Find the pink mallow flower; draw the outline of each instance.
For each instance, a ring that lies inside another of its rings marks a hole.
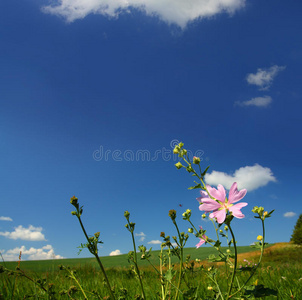
[[[241,208],[247,206],[247,203],[242,203],[234,204],[243,198],[246,194],[247,190],[245,189],[238,191],[236,182],[234,182],[229,192],[229,199],[226,198],[226,192],[223,186],[219,184],[216,189],[208,185],[206,186],[209,193],[212,197],[216,199],[216,200],[206,197],[205,192],[203,192],[200,202],[203,203],[199,207],[200,210],[207,212],[213,212],[208,216],[211,218],[216,218],[218,223],[220,224],[224,222],[228,211],[232,213],[233,216],[240,219],[246,217],[241,213]]]
[[[202,235],[202,238],[199,238],[200,240],[198,244],[196,244],[196,248],[198,248],[206,242],[207,238],[207,236],[206,235]],[[204,229],[202,227],[202,226],[199,226],[200,230]]]

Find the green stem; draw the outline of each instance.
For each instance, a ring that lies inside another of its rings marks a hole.
[[[229,298],[233,297],[236,294],[242,290],[247,284],[253,276],[254,275],[262,260],[263,255],[264,251],[265,239],[265,231],[264,220],[261,219],[262,223],[263,237],[262,243],[261,252],[257,266],[252,270],[250,275],[246,281],[236,292],[231,295],[230,296]]]
[[[135,240],[133,232],[133,230],[130,231],[131,233],[134,249],[134,263],[136,270],[139,280],[141,288],[142,294],[143,294],[143,298],[146,299],[143,285],[140,273],[137,262],[137,256]]]
[[[177,230],[178,235],[180,244],[180,262],[179,277],[178,281],[177,288],[175,296],[175,299],[179,298],[178,297],[180,286],[182,276],[183,260],[183,239],[180,234],[180,232],[178,228],[177,224],[175,220],[173,220],[173,224],[174,224]]]
[[[89,239],[89,238],[83,224],[81,219],[80,216],[77,216],[81,226],[83,232],[89,244],[89,250],[92,250],[92,252],[90,251],[95,257],[100,267],[105,279],[107,285],[108,291],[109,289],[110,297],[114,300],[115,298],[115,297],[112,290],[110,283],[105,270],[101,261],[98,255],[97,250],[94,246]]]
[[[73,272],[69,271],[71,270],[66,269],[69,273],[73,280],[76,282],[84,296],[85,299],[88,299],[81,285],[78,281],[76,277],[74,276]]]
[[[230,298],[229,296],[231,292],[233,286],[236,273],[237,265],[237,255],[238,257],[237,253],[237,249],[235,237],[231,227],[230,224],[228,226],[231,233],[234,247],[235,252],[235,256],[233,270],[231,281],[227,295],[226,299]]]

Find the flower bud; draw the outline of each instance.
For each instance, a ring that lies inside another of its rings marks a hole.
[[[175,146],[174,150],[173,148],[173,153],[176,154],[180,153],[179,152],[179,146]]]
[[[199,164],[201,160],[199,157],[194,156],[193,159],[193,163],[195,164]]]
[[[206,218],[206,214],[204,214],[206,213],[202,214],[202,218],[205,219]]]
[[[183,165],[179,162],[175,164],[176,168],[179,169],[183,167]]]
[[[170,210],[169,213],[169,217],[173,220],[177,219],[176,218],[176,211],[174,210]]]
[[[225,231],[228,231],[228,227],[227,224],[224,228]]]
[[[77,205],[78,203],[78,198],[74,196],[72,198],[71,196],[70,203],[73,205]]]
[[[213,287],[212,286],[208,286],[207,288],[209,291],[213,290]]]
[[[72,211],[71,214],[73,215],[77,215],[77,212],[76,211]]]
[[[125,218],[128,219],[130,215],[131,214],[127,211],[125,211],[124,214]]]
[[[193,228],[189,228],[188,231],[189,233],[193,233]]]

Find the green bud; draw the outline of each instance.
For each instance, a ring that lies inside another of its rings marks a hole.
[[[193,233],[193,228],[189,228],[188,231],[189,233]]]
[[[77,215],[77,212],[76,211],[72,211],[71,214],[73,215]]]
[[[168,216],[169,214],[169,217],[173,220],[177,219],[176,218],[176,211],[174,210],[170,210]]]
[[[205,219],[206,218],[206,214],[204,214],[206,213],[202,214],[202,218]]]
[[[199,164],[201,160],[199,157],[195,157],[194,155],[193,160],[194,165],[195,164]]]
[[[173,153],[176,154],[178,154],[180,149],[179,150],[179,146],[175,146],[174,150],[173,148]]]
[[[228,231],[228,227],[227,224],[224,228],[225,231]]]
[[[176,168],[179,169],[183,167],[183,165],[179,162],[175,164]]]
[[[72,198],[71,196],[70,203],[75,206],[76,205],[78,204],[78,198],[74,196]]]
[[[124,212],[124,216],[127,220],[128,219],[130,215],[131,214],[127,211]]]
[[[252,210],[253,213],[258,213],[258,206],[255,206]]]

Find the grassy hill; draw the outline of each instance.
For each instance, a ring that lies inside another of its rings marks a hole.
[[[21,268],[26,271],[42,272],[46,272],[58,270],[58,266],[61,265],[72,267],[78,267],[91,265],[92,266],[98,268],[95,258],[91,257],[92,258],[78,258],[66,259],[50,260],[28,261],[21,261]],[[105,268],[124,268],[130,266],[127,259],[128,255],[126,254],[116,256],[109,256],[101,257],[102,262]],[[184,259],[188,255],[190,255],[190,260],[201,259],[199,260],[204,260],[211,254],[216,254],[217,252],[214,248],[210,247],[204,247],[199,249],[193,248],[184,248]],[[238,246],[238,253],[245,253],[255,251],[255,248],[248,246]],[[158,256],[160,252],[159,250],[151,251],[152,255],[151,260],[154,265],[158,265],[159,261]],[[14,269],[18,263],[16,262],[5,262],[6,267],[10,269]],[[146,266],[150,264],[146,261],[140,260],[139,263],[142,266]],[[177,262],[176,257],[173,257],[172,263]],[[226,247],[222,247],[222,249],[227,249]]]

